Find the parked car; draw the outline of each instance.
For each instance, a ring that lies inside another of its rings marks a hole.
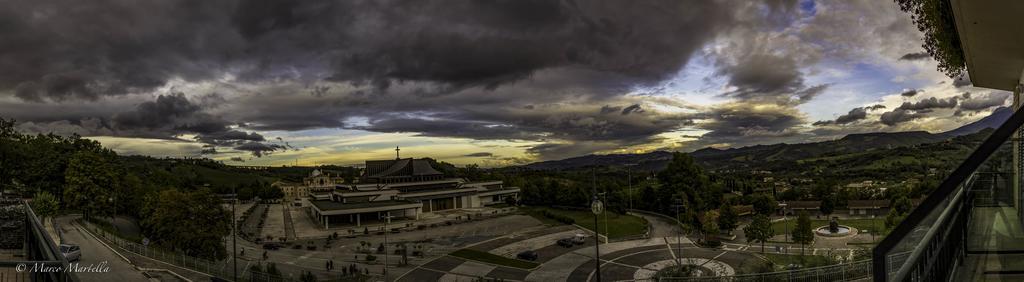
[[[80,260],[81,256],[81,250],[78,245],[68,244],[60,244],[59,248],[62,254],[69,262],[76,261]]]
[[[533,261],[537,260],[538,256],[537,252],[530,250],[528,250],[517,254],[517,258],[523,260]]]
[[[282,247],[278,244],[274,243],[267,243],[262,245],[263,249],[268,250],[277,250],[281,248]],[[300,247],[301,249],[301,246]]]
[[[568,248],[574,247],[573,246],[576,244],[573,242],[573,238],[562,238],[564,239],[560,239],[557,241],[557,245]]]
[[[581,233],[577,233],[573,238],[572,236],[572,242],[576,244],[584,244],[586,241],[586,235]]]

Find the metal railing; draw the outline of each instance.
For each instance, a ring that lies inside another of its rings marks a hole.
[[[122,250],[151,259],[173,265],[177,267],[202,273],[214,277],[213,281],[232,281],[234,276],[233,265],[228,260],[216,261],[199,258],[175,252],[166,251],[146,246],[120,237],[105,230],[91,223],[82,221],[87,230],[106,242],[111,244]],[[265,282],[300,282],[299,274],[288,277],[245,269],[238,272],[238,281]],[[371,281],[379,275],[362,275],[329,279],[322,279],[316,280],[322,282],[345,281]]]
[[[23,209],[25,218],[24,223],[25,228],[24,241],[25,261],[0,261],[0,268],[13,268],[15,272],[9,272],[10,277],[0,277],[0,281],[39,281],[79,281],[73,271],[62,271],[69,269],[71,266],[50,236],[45,230],[43,225],[31,207],[27,202],[21,201],[20,205]],[[58,266],[60,271],[32,271],[32,266],[49,268]],[[1,274],[5,276],[9,274]]]
[[[1024,123],[1024,106],[1014,112],[1012,116],[998,128],[974,151],[916,208],[879,243],[873,251],[873,281],[923,281],[946,280],[951,277],[964,257],[964,246],[973,203],[971,197],[975,194],[966,192],[973,183],[975,173],[1005,144]]]
[[[749,274],[731,276],[713,277],[662,277],[657,279],[658,282],[667,282],[671,281],[686,282],[752,282],[775,281],[802,282],[816,282],[849,281],[861,280],[870,278],[872,273],[872,264],[870,259],[854,262],[796,270],[765,273]]]

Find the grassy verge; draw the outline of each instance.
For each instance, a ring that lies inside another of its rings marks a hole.
[[[509,258],[481,251],[469,249],[460,249],[450,254],[450,255],[466,259],[489,263],[494,264],[523,269],[531,269],[536,268],[540,264],[533,262]]]
[[[871,232],[876,232],[878,230],[884,229],[884,218],[879,217],[872,219],[840,219],[838,224],[852,227],[858,229],[862,234],[864,230],[871,230]],[[785,234],[786,229],[786,225],[788,222],[788,228],[791,233],[796,224],[796,217],[791,217],[784,221],[773,222],[772,225],[775,234],[780,235]],[[828,225],[830,220],[822,219],[812,219],[812,228],[815,228]]]
[[[630,215],[624,215],[606,211],[607,215],[607,235],[612,239],[625,237],[643,234],[646,230],[647,222],[642,218]],[[523,207],[523,211],[546,224],[557,225],[562,223],[541,214],[545,211],[567,217],[572,218],[576,224],[590,230],[594,230],[594,214],[587,210],[570,210],[541,207]],[[605,214],[598,216],[598,232],[602,234],[606,234],[605,225]]]
[[[804,268],[823,266],[831,265],[835,262],[825,256],[809,255],[795,255],[779,254],[767,253],[763,255],[770,261],[778,267],[783,267],[792,264],[800,265]]]

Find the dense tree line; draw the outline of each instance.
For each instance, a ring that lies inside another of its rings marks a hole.
[[[14,121],[0,118],[0,190],[14,191],[26,197],[37,196],[32,206],[47,214],[55,214],[57,209],[69,212],[80,212],[87,220],[119,214],[137,215],[144,233],[154,244],[195,256],[217,259],[226,258],[226,250],[221,238],[229,233],[229,214],[221,205],[221,199],[205,185],[200,184],[201,179],[180,168],[164,169],[145,163],[136,162],[138,158],[125,158],[101,146],[98,142],[75,135],[65,136],[50,134],[28,135],[16,131]]]

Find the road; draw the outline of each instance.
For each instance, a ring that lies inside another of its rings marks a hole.
[[[60,227],[65,243],[76,244],[80,246],[82,251],[81,260],[78,262],[81,267],[105,262],[110,272],[102,273],[78,273],[77,276],[83,281],[151,281],[145,276],[131,265],[104,245],[94,237],[88,234],[77,225],[73,224],[72,220],[77,217],[69,216],[55,218]]]

